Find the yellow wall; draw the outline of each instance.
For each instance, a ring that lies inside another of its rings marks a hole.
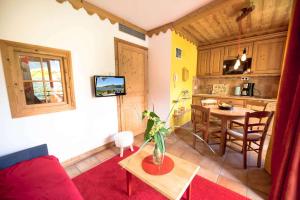
[[[189,94],[190,98],[192,94],[192,85],[193,77],[196,76],[197,58],[197,47],[180,36],[173,31],[171,39],[172,44],[171,47],[171,73],[170,82],[171,80],[170,89],[170,101],[171,108],[173,104],[173,100],[177,99],[179,95],[182,90],[189,90]],[[186,112],[182,117],[176,120],[171,115],[170,119],[170,123],[171,127],[180,126],[190,121],[190,116],[191,116],[190,112]],[[184,105],[186,109],[190,109],[191,102],[192,102],[191,98],[190,99],[185,101],[181,102],[174,107],[177,108]],[[182,69],[183,67],[187,68],[189,72],[189,78],[186,82],[182,80]],[[180,48],[182,51],[182,55],[181,59],[176,58],[176,48]],[[174,81],[174,77],[175,73],[177,76],[177,81]]]

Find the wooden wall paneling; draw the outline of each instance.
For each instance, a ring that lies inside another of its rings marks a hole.
[[[282,64],[286,38],[282,38],[277,38],[266,40],[254,42],[253,53],[252,67],[252,71],[255,73],[265,73],[263,74],[272,73],[280,73]]]

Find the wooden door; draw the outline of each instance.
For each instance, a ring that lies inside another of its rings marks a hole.
[[[277,38],[260,41],[255,42],[254,45],[253,50],[252,71],[254,71],[254,73],[266,74],[271,73],[276,73],[280,74],[281,73],[281,69],[285,47],[285,43],[286,39],[285,37],[283,38]]]
[[[198,52],[198,60],[197,75],[203,76],[205,75],[209,75],[210,73],[209,67],[210,55],[210,50],[201,50],[199,51]]]
[[[211,75],[221,75],[222,73],[223,60],[224,52],[224,47],[217,47],[219,48],[215,48],[211,49],[210,62],[210,69]]]
[[[133,44],[127,42],[119,39],[115,39],[116,63],[116,70],[117,74],[121,76],[125,76],[126,86],[126,95],[118,97],[119,130],[122,131],[128,130],[133,131],[135,135],[142,133],[145,129],[145,121],[142,121],[141,116],[142,112],[147,108],[147,100],[148,86],[147,82],[148,60],[148,51],[146,48]]]
[[[239,55],[241,56],[243,54],[243,50],[246,49],[246,52],[247,58],[252,57],[252,55],[253,43],[242,43],[244,44],[236,45],[225,46],[224,55],[224,59],[237,59],[235,58]]]

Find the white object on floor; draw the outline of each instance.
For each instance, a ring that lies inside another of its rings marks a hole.
[[[130,150],[133,151],[133,133],[130,131],[123,131],[121,132],[120,132],[114,135],[115,145],[120,148],[120,157],[123,157],[123,154],[124,148],[129,147],[130,147]]]

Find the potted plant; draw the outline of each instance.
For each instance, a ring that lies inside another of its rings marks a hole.
[[[165,121],[161,120],[161,119],[154,111],[154,107],[152,111],[146,110],[142,113],[142,119],[147,119],[147,124],[146,129],[144,135],[144,142],[136,153],[137,153],[142,150],[144,146],[148,144],[149,142],[153,142],[154,144],[153,159],[153,163],[157,165],[161,165],[163,162],[164,157],[166,150],[165,140],[167,136],[171,133],[171,129],[167,127],[166,123],[171,115],[176,105],[182,100],[188,99],[189,94],[188,90],[183,90],[181,92],[176,100],[173,100],[173,105]],[[201,137],[194,133],[190,133],[192,134],[196,137],[202,141],[214,152],[210,147]]]
[[[170,128],[166,128],[166,122],[161,120],[160,118],[155,112],[146,110],[142,114],[142,119],[147,118],[147,126],[145,131],[144,138],[145,143],[143,145],[147,144],[149,142],[153,142],[155,146],[154,148],[153,155],[153,163],[157,165],[161,165],[163,161],[163,157],[166,151],[165,144],[165,138],[170,132]]]

